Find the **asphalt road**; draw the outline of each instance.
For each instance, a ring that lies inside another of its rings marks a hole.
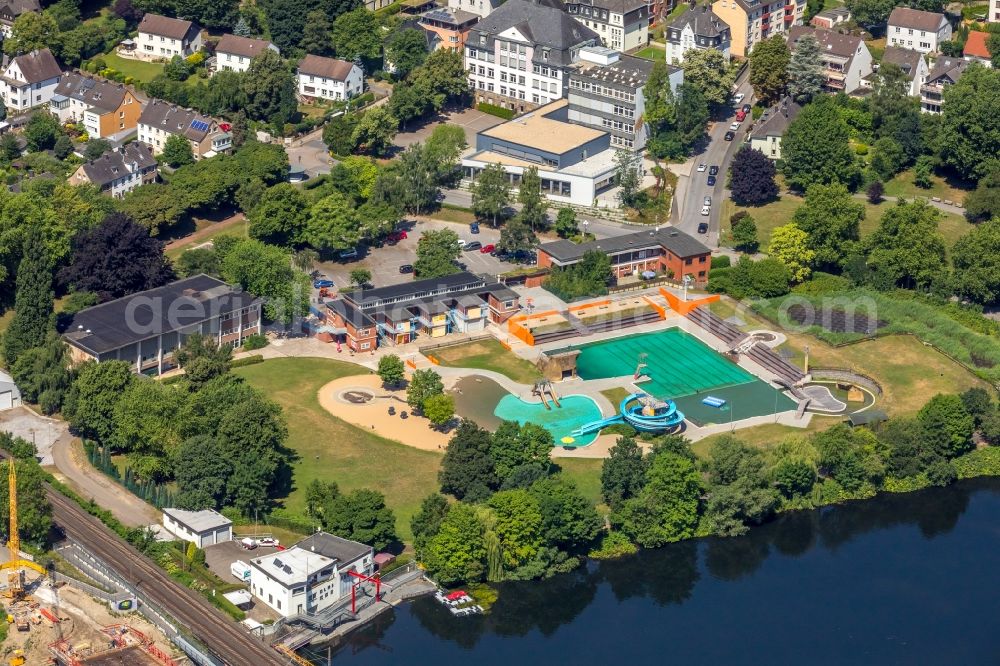
[[[711,247],[717,247],[720,228],[720,213],[722,200],[728,195],[725,187],[729,165],[733,156],[742,144],[751,123],[749,118],[743,122],[732,141],[725,141],[724,137],[734,119],[735,107],[726,119],[715,122],[709,136],[709,141],[705,149],[689,161],[690,172],[687,177],[680,176],[685,182],[679,184],[678,189],[683,191],[679,219],[674,219],[672,223],[683,231],[699,238]],[[752,89],[748,81],[748,67],[737,80],[737,89],[746,96],[741,104],[752,103]],[[719,166],[716,185],[712,186],[707,185],[708,171],[698,173],[697,166],[703,163],[710,167]],[[705,196],[712,196],[711,214],[705,217],[700,214]],[[702,222],[709,222],[709,232],[707,237],[697,234],[697,226]]]

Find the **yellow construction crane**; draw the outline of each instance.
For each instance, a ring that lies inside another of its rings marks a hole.
[[[8,562],[0,564],[0,569],[14,569],[8,576],[8,585],[5,595],[13,599],[22,599],[25,593],[24,586],[23,569],[26,568],[34,570],[44,575],[47,571],[38,564],[27,560],[21,559],[18,527],[17,484],[15,461],[12,456],[8,462],[9,510],[9,532],[8,547],[10,556]]]

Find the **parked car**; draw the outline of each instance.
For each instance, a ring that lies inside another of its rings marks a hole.
[[[481,248],[480,252],[484,254],[490,253],[491,255],[495,250],[495,244],[486,244]]]
[[[257,542],[251,538],[242,538],[239,542],[240,546],[245,549],[250,550],[256,549],[258,546]]]
[[[278,540],[272,537],[264,537],[258,540],[258,544],[261,546],[270,547],[274,547],[280,544]]]
[[[747,114],[745,111],[741,110],[737,112],[735,117],[737,121],[741,122],[745,119]]]
[[[414,272],[414,267],[410,264],[401,264],[398,269],[400,274],[409,274]]]
[[[742,102],[745,97],[746,96],[742,93],[738,93],[733,97],[735,104],[738,104],[743,103]]]
[[[479,222],[473,222],[469,225],[470,229],[470,233],[475,234],[479,234],[480,232]]]
[[[405,230],[398,230],[392,232],[388,235],[387,240],[391,243],[398,242],[407,238],[409,236]]]
[[[732,132],[739,130],[740,126],[740,122],[738,121],[734,121],[729,127],[729,131]]]
[[[749,114],[750,113],[752,108],[750,104],[744,104],[742,108],[742,111],[747,114]]]
[[[313,287],[317,289],[334,287],[335,285],[333,281],[328,279],[318,279],[313,282]]]
[[[735,138],[735,134],[734,131],[727,131],[724,137],[725,142],[726,141],[731,141]]]
[[[710,167],[708,172],[710,176],[714,176],[718,174],[719,172],[719,167],[715,165],[714,165]]]
[[[705,205],[701,210],[701,215],[703,216],[709,216],[711,211],[710,206]]]
[[[466,242],[468,242],[463,239],[458,239],[457,242],[457,244],[459,248],[463,247],[466,243]]]
[[[707,234],[708,232],[708,224],[704,222],[700,223],[699,222],[697,229],[697,233],[702,234]]]
[[[716,176],[712,175],[709,175],[707,179],[707,185],[709,186],[713,186],[716,184],[717,180]]]
[[[711,206],[712,204],[712,197],[707,195],[704,197],[703,204],[705,206]]]
[[[706,171],[707,167],[707,165],[703,163],[702,163],[698,165],[697,170],[698,172],[702,172]]]
[[[355,259],[359,256],[356,248],[349,248],[351,249],[342,250],[339,254],[339,258],[342,260],[350,260]]]
[[[483,246],[481,242],[477,241],[472,241],[464,244],[462,249],[465,251],[481,250]]]

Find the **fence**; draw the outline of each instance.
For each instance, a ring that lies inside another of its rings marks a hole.
[[[483,334],[466,338],[427,345],[418,347],[418,351],[425,356],[427,352],[445,348],[452,347],[494,338],[490,333]]]

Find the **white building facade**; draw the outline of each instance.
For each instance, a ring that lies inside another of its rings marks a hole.
[[[193,543],[199,548],[227,542],[232,540],[232,521],[214,510],[190,511],[173,508],[164,508],[163,513],[163,525],[166,531],[182,540]]]
[[[897,7],[891,12],[887,26],[887,45],[897,46],[918,51],[922,53],[930,53],[939,51],[941,42],[950,40],[952,36],[952,26],[943,14],[922,11],[904,7]]]
[[[13,58],[4,69],[0,88],[5,106],[15,112],[24,111],[35,107],[49,104],[62,75],[62,71],[49,49],[41,49]]]
[[[249,69],[252,59],[268,49],[280,54],[278,47],[269,41],[249,38],[230,34],[222,36],[216,47],[215,56],[215,71],[232,71],[240,73],[245,72]]]
[[[153,61],[158,60],[169,60],[175,56],[188,57],[202,48],[202,40],[199,26],[189,21],[153,14],[146,14],[139,25],[133,56],[140,59]]]
[[[361,94],[364,88],[363,70],[354,63],[342,60],[311,55],[307,55],[299,64],[296,77],[298,94],[302,97],[329,100],[346,100]]]

